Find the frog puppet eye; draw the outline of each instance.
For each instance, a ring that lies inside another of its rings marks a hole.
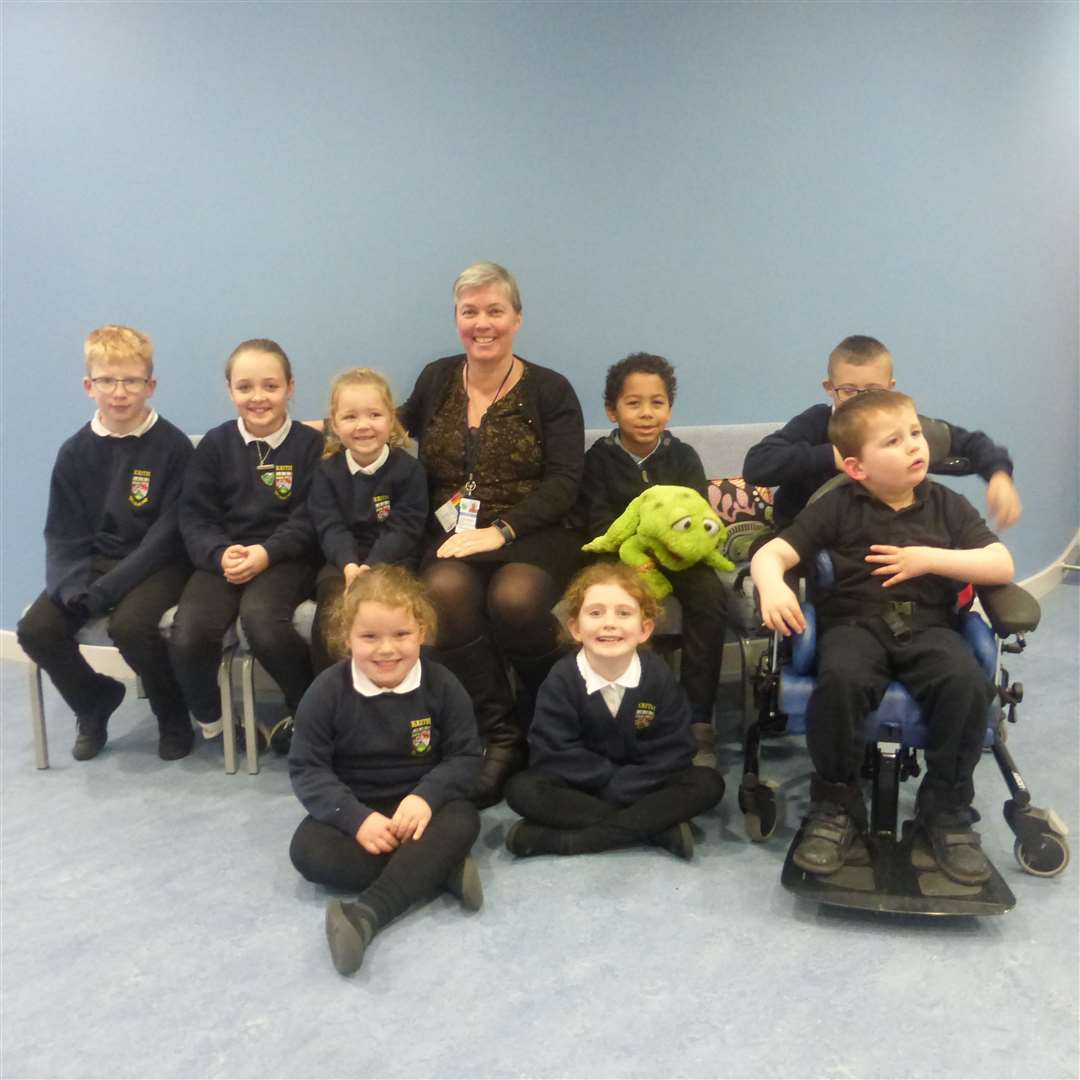
[[[711,519],[705,519],[702,524],[706,533],[710,535],[716,534],[719,530],[719,524],[715,521]]]
[[[675,522],[671,527],[673,531],[680,532],[688,532],[692,526],[692,519],[690,516],[686,516]]]

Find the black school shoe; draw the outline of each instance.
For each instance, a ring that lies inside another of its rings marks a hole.
[[[958,883],[968,885],[980,885],[991,877],[992,867],[981,849],[981,836],[972,828],[971,815],[960,812],[953,814],[940,813],[928,821],[916,821],[930,843],[935,861],[946,876]]]
[[[375,933],[374,924],[367,909],[354,902],[344,902],[335,898],[328,904],[325,916],[325,929],[332,960],[337,971],[343,975],[351,975],[361,967],[366,948]]]
[[[280,756],[287,756],[291,746],[294,724],[292,716],[287,716],[277,722],[270,731],[269,738],[269,747],[276,754]]]
[[[97,705],[90,713],[76,716],[77,736],[72,749],[72,757],[79,762],[95,758],[107,742],[107,723],[112,714],[123,701],[125,694],[124,684],[107,676],[101,676],[102,682],[101,696]]]
[[[651,839],[654,844],[663,848],[680,858],[686,860],[692,859],[694,852],[694,840],[692,831],[688,822],[682,822],[671,827]]]
[[[795,865],[808,873],[825,876],[838,872],[842,867],[859,833],[859,829],[852,815],[836,804],[828,802],[811,803],[809,815],[803,828],[802,839],[791,858]]]
[[[471,855],[467,855],[448,875],[444,884],[445,889],[460,900],[463,908],[469,911],[477,911],[482,908],[484,897],[477,864]]]
[[[175,718],[159,719],[159,733],[158,752],[159,758],[165,761],[180,760],[190,754],[194,744],[194,731],[186,713]]]

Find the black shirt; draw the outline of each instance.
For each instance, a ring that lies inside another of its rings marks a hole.
[[[936,575],[923,575],[884,589],[882,577],[871,576],[878,564],[865,562],[871,545],[920,546],[959,550],[983,548],[999,540],[964,496],[927,479],[915,489],[915,503],[897,512],[856,482],[842,484],[803,509],[794,523],[780,534],[806,563],[822,548],[831,554],[835,573],[834,586],[816,598],[821,618],[844,617],[859,613],[876,614],[889,602],[908,602],[944,613],[953,607],[961,583]]]

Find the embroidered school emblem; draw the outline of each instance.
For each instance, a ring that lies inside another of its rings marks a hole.
[[[376,494],[373,498],[374,510],[377,522],[382,522],[389,516],[391,509],[390,499],[388,495],[382,494]]]
[[[274,474],[274,492],[277,497],[282,500],[286,499],[290,496],[293,483],[293,466],[286,464],[275,465]]]
[[[642,731],[650,727],[655,719],[656,709],[654,703],[644,702],[640,702],[637,706],[634,716],[634,726],[636,731]]]
[[[421,755],[427,753],[431,746],[431,717],[420,718],[410,721],[411,732],[412,750],[413,755]]]
[[[134,469],[132,473],[129,496],[129,502],[136,507],[140,507],[146,504],[148,499],[151,474],[151,470]]]

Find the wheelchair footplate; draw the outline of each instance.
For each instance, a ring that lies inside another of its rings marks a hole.
[[[927,843],[909,821],[905,823],[899,841],[891,835],[863,836],[857,839],[843,867],[835,874],[823,876],[807,873],[794,864],[792,856],[802,839],[801,827],[789,847],[782,871],[781,883],[786,889],[807,900],[829,905],[888,913],[936,916],[979,916],[1005,913],[1015,907],[1015,897],[992,863],[991,877],[980,885],[965,885],[953,881],[939,869]]]

